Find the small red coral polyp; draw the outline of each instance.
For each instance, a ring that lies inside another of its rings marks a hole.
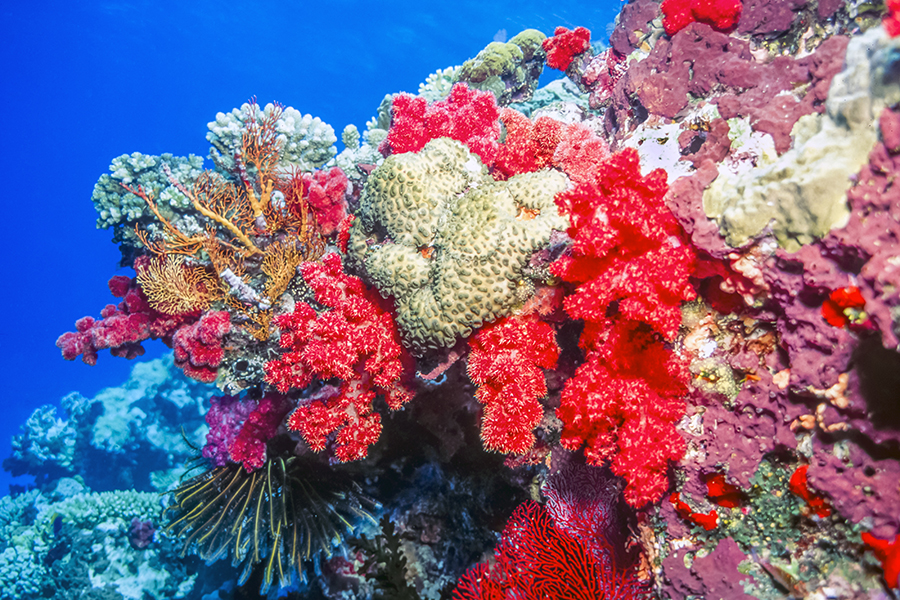
[[[679,493],[673,493],[669,499],[674,506],[676,511],[680,517],[701,527],[709,532],[717,526],[718,514],[714,509],[707,513],[702,513],[694,512],[688,504],[682,500]]]
[[[824,497],[815,493],[809,488],[807,478],[807,472],[810,465],[801,465],[793,473],[789,481],[789,487],[792,492],[806,502],[810,510],[821,518],[827,517],[831,514],[831,510]]]
[[[881,563],[883,568],[885,581],[890,588],[895,589],[900,588],[900,534],[897,535],[893,541],[880,539],[873,536],[870,532],[866,532],[861,535],[863,541],[873,552]]]
[[[864,311],[865,301],[858,287],[851,286],[834,290],[824,302],[821,309],[824,319],[834,327],[845,328],[867,328],[868,320]]]

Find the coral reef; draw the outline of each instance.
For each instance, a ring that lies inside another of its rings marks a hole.
[[[900,170],[897,6],[798,0],[635,0],[624,5],[605,49],[582,27],[558,27],[551,38],[533,29],[489,45],[472,60],[430,75],[417,94],[387,94],[366,129],[344,128],[345,151],[336,156],[332,127],[283,105],[250,102],[209,124],[215,170],[201,171],[197,157],[123,155],[94,188],[100,226],[110,227],[134,276],[113,276],[108,287],[120,301],[57,340],[64,358],[94,364],[100,350],[135,359],[146,340],[159,339],[174,349],[162,379],[91,399],[67,397],[63,419],[44,406],[27,421],[5,468],[35,476],[35,489],[0,501],[0,575],[20,597],[58,597],[56,578],[88,540],[99,567],[79,566],[75,575],[110,594],[201,598],[228,588],[273,595],[301,590],[325,599],[374,598],[884,598],[896,591],[900,556],[900,343],[900,202],[894,183]],[[209,563],[228,556],[241,572],[173,582],[196,553]],[[126,487],[170,489],[166,523],[147,513],[145,496],[102,495]],[[189,456],[172,433],[181,420],[200,473],[176,483],[174,468]],[[545,63],[567,78],[535,90]],[[162,576],[137,559],[141,552],[169,566]],[[118,477],[100,478],[92,466],[106,459]],[[199,381],[219,386],[204,416],[206,392]],[[91,535],[81,533],[88,518],[102,523]],[[171,556],[178,538],[184,559]],[[115,503],[115,517],[97,505]]]

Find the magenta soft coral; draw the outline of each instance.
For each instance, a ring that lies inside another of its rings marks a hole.
[[[429,105],[423,97],[406,94],[400,94],[394,98],[392,106],[392,124],[381,150],[396,154],[421,150],[428,141],[442,137],[449,137],[463,143],[487,165],[493,165],[497,151],[497,141],[500,132],[498,119],[499,114],[494,95],[489,92],[470,89],[465,83],[454,84],[448,97]]]
[[[507,453],[524,454],[532,448],[535,442],[533,431],[543,417],[543,407],[538,400],[546,395],[547,389],[542,369],[554,369],[559,353],[554,330],[548,325],[531,317],[509,317],[482,328],[470,341],[471,351],[468,360],[468,375],[478,387],[476,397],[485,407],[482,419],[481,437],[487,449]]]
[[[684,365],[665,346],[665,339],[672,339],[681,322],[680,303],[696,296],[688,280],[696,261],[685,235],[665,204],[666,176],[660,169],[642,177],[637,153],[631,149],[615,154],[599,166],[592,178],[585,176],[575,187],[557,196],[557,204],[570,219],[569,235],[574,239],[569,253],[551,265],[551,272],[578,287],[563,301],[568,315],[586,322],[580,340],[586,361],[566,383],[557,414],[564,424],[562,446],[575,450],[585,443],[588,462],[598,465],[609,462],[613,471],[626,479],[625,499],[635,508],[659,499],[667,488],[666,472],[668,461],[682,458],[685,446],[674,425],[683,415],[687,380]]]
[[[123,300],[117,305],[109,304],[101,312],[101,318],[83,317],[76,322],[76,331],[63,333],[56,342],[65,360],[73,360],[81,354],[84,363],[95,365],[100,350],[109,349],[112,355],[132,359],[145,353],[140,342],[150,339],[161,339],[170,345],[173,333],[182,325],[195,319],[197,315],[166,315],[153,309],[135,279],[118,275],[111,278],[108,283],[112,295]]]
[[[222,346],[223,337],[230,331],[230,314],[226,311],[211,311],[206,313],[195,323],[180,328],[173,336],[174,361],[181,368],[187,376],[202,382],[210,383],[215,381],[219,367],[224,357],[224,350]]]
[[[382,393],[391,409],[396,409],[409,400],[410,393],[401,383],[405,358],[392,316],[379,305],[379,300],[358,278],[344,274],[339,255],[332,253],[324,256],[321,263],[308,262],[301,266],[302,276],[315,294],[316,302],[327,308],[319,314],[309,304],[298,302],[293,312],[275,317],[275,323],[281,330],[280,346],[286,350],[282,357],[266,363],[266,381],[286,393],[290,388],[304,389],[316,379],[339,378],[343,382],[337,393],[303,401],[288,421],[290,429],[299,430],[314,451],[323,449],[329,436],[335,432],[335,454],[339,460],[348,461],[365,457],[369,446],[380,434],[380,416],[371,409],[377,391]]]

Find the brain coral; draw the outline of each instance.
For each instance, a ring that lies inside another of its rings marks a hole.
[[[567,227],[554,205],[554,195],[567,187],[567,178],[559,172],[547,170],[515,176],[504,182],[493,181],[481,161],[460,143],[447,137],[430,141],[420,152],[392,155],[371,174],[361,199],[359,217],[352,226],[349,253],[384,297],[395,296],[399,327],[407,347],[416,355],[452,345],[457,336],[466,336],[484,323],[510,313],[514,305],[526,298],[531,289],[521,273],[532,253],[547,243],[552,230]]]

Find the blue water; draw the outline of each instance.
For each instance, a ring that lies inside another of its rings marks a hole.
[[[207,155],[206,124],[256,94],[261,103],[277,100],[320,118],[340,132],[350,122],[362,129],[386,93],[416,90],[429,73],[467,60],[496,37],[511,36],[530,26],[551,35],[555,26],[587,26],[600,41],[621,7],[621,2],[567,2],[558,6],[544,1],[427,3],[402,1],[248,2],[146,0],[131,2],[88,2],[6,3],[0,11],[0,89],[4,103],[0,133],[0,190],[4,211],[0,226],[3,254],[0,341],[0,380],[3,384],[0,426],[0,459],[10,453],[10,438],[38,405],[57,404],[61,396],[76,389],[89,397],[126,379],[133,363],[102,353],[95,367],[62,360],[54,342],[62,332],[73,330],[75,320],[85,315],[97,316],[104,305],[114,301],[105,285],[111,275],[130,272],[118,268],[119,253],[108,231],[95,229],[96,214],[90,199],[93,185],[115,156],[133,152]],[[144,359],[157,357],[167,349],[159,342],[149,342]],[[6,472],[0,473],[0,496],[15,481]]]

